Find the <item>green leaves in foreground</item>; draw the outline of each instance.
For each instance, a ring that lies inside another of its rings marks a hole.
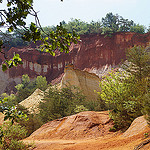
[[[57,25],[55,33],[54,31],[52,31],[43,39],[42,40],[43,44],[41,46],[41,51],[47,52],[51,54],[53,56],[55,56],[55,50],[59,50],[57,51],[68,53],[69,51],[69,45],[70,47],[71,43],[73,43],[77,44],[78,40],[79,42],[80,36],[78,35],[73,31],[73,33],[67,33],[67,30],[64,28],[63,27],[61,23],[59,24],[61,25]]]
[[[61,24],[56,27],[56,31],[51,31],[50,33],[46,34],[41,26],[40,21],[36,12],[33,7],[33,0],[8,0],[6,6],[7,7],[3,9],[5,10],[1,10],[0,27],[2,27],[6,26],[9,33],[14,32],[19,29],[23,30],[20,34],[22,35],[23,40],[30,42],[34,42],[39,41],[41,42],[41,51],[50,53],[51,55],[55,56],[55,50],[68,53],[69,51],[69,46],[70,46],[72,42],[76,44],[80,37],[73,31],[73,33],[67,33],[67,31]],[[0,40],[0,53],[4,54],[5,59],[5,63],[3,63],[2,68],[3,71],[7,70],[7,69],[22,63],[21,58],[20,59],[17,53],[11,60],[8,60],[5,56],[5,52],[2,52],[3,46],[4,44],[2,40]],[[24,20],[28,17],[26,16],[33,16],[35,19],[35,23],[31,22],[30,27],[26,26],[26,21]],[[44,36],[40,33],[44,32],[45,36]],[[0,3],[4,2],[0,0]]]
[[[9,68],[12,68],[13,66],[17,67],[18,64],[23,64],[22,61],[22,60],[19,55],[20,54],[15,54],[13,58],[9,60],[7,59],[6,58],[5,63],[2,64],[2,70],[5,71]]]
[[[13,124],[16,119],[25,119],[26,120],[27,119],[27,115],[20,111],[18,111],[16,106],[10,106],[7,101],[7,98],[2,99],[1,97],[0,99],[0,112],[4,114],[5,116],[4,117],[4,121],[8,120],[7,119],[11,121],[12,123]]]
[[[26,41],[32,41],[36,42],[37,41],[41,41],[40,51],[45,52],[52,54],[50,55],[55,56],[55,51],[58,50],[58,51],[68,53],[69,51],[69,45],[70,47],[71,43],[75,43],[76,45],[80,38],[80,36],[78,36],[73,30],[73,33],[68,33],[66,29],[63,27],[61,23],[59,24],[61,25],[57,25],[56,30],[57,31],[50,31],[50,33],[46,33],[44,31],[42,28],[39,28],[32,22],[29,29],[31,30],[26,31],[24,35],[23,34],[23,39]],[[41,31],[45,33],[46,34],[43,36],[41,33]]]

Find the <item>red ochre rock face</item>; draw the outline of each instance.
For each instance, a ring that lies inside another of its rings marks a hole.
[[[99,112],[89,111],[84,111],[86,112],[81,112],[77,114],[52,121],[49,122],[45,124],[37,130],[30,135],[27,139],[30,140],[36,140],[51,139],[55,139],[74,140],[81,139],[94,138],[101,137],[105,135],[111,135],[114,133],[109,131],[110,127],[114,126],[112,121],[109,117],[109,113],[106,111]]]
[[[121,33],[116,33],[111,37],[104,37],[104,35],[96,34],[89,35],[85,35],[81,36],[81,40],[77,45],[73,44],[70,47],[70,53],[67,54],[63,53],[57,53],[54,57],[49,54],[45,53],[42,53],[36,50],[35,45],[32,44],[30,47],[25,47],[21,49],[13,48],[11,48],[11,49],[7,55],[11,58],[12,57],[14,52],[19,53],[23,61],[23,65],[20,65],[11,69],[10,69],[6,72],[10,79],[11,78],[15,78],[20,77],[24,74],[28,74],[31,78],[33,78],[39,75],[46,76],[46,77],[49,82],[60,76],[64,71],[65,65],[70,63],[74,65],[74,67],[82,70],[86,70],[89,71],[93,69],[97,70],[101,70],[103,68],[104,72],[108,66],[114,67],[120,63],[121,61],[126,59],[125,54],[125,50],[132,47],[136,45],[142,45],[146,46],[150,41],[150,33],[144,34],[140,34],[128,32],[127,33],[123,32],[119,32]],[[0,62],[3,60],[0,56]]]

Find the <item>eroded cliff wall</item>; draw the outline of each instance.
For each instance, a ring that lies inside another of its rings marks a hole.
[[[81,90],[82,90],[83,94],[85,95],[87,100],[96,100],[98,96],[97,92],[101,91],[100,90],[99,84],[100,80],[100,78],[96,75],[94,73],[90,73],[86,71],[83,71],[78,69],[74,69],[74,66],[72,65],[67,65],[64,70],[64,75],[61,81],[61,88],[65,87],[67,85],[73,85],[77,87]]]
[[[23,60],[23,64],[8,70],[6,73],[0,72],[1,80],[5,81],[1,78],[5,77],[12,82],[16,80],[20,79],[23,74],[28,74],[32,78],[33,78],[39,75],[45,76],[49,82],[56,78],[64,72],[65,65],[69,63],[74,64],[74,67],[82,70],[86,70],[90,72],[96,73],[99,77],[105,73],[105,72],[119,64],[121,60],[125,60],[125,49],[133,47],[135,45],[147,45],[150,41],[150,33],[144,34],[131,33],[116,33],[111,37],[105,37],[102,35],[97,34],[81,36],[81,41],[76,45],[72,44],[70,47],[70,53],[68,54],[61,53],[57,53],[55,57],[54,57],[49,54],[45,53],[41,53],[36,50],[36,46],[34,45],[22,49],[12,48],[7,55],[12,58],[13,53],[19,53]],[[0,63],[2,63],[3,59],[1,56]],[[1,85],[3,87],[7,87],[2,85]]]

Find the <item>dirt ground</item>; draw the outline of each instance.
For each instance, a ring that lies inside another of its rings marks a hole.
[[[140,150],[150,150],[150,129],[144,117],[144,116],[139,117],[134,120],[130,126],[124,133],[120,131],[116,132],[110,132],[108,131],[111,124],[111,122],[109,121],[108,112],[103,111],[105,112],[84,112],[61,119],[55,120],[47,123],[30,135],[27,139],[23,140],[24,142],[33,143],[35,144],[35,148],[32,150]],[[98,128],[101,124],[102,128]],[[86,136],[87,133],[91,136]],[[88,131],[88,132],[83,132],[84,130]],[[148,141],[146,145],[145,141]],[[91,127],[93,128],[88,128]],[[98,135],[100,136],[95,136]]]
[[[124,138],[120,135],[122,135],[122,133],[115,133],[112,135],[108,135],[106,136],[93,139],[75,140],[63,140],[55,139],[37,140],[33,141],[29,140],[24,140],[24,142],[30,143],[34,142],[35,146],[34,150],[134,150],[134,149],[137,145],[150,138],[150,137],[145,138],[144,133],[150,133],[150,129],[148,128],[147,128],[139,134],[131,137]],[[150,150],[150,144],[146,144],[141,148],[139,149],[142,150]]]

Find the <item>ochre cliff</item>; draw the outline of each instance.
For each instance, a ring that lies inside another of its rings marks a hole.
[[[19,65],[18,67],[14,67],[10,69],[5,73],[1,72],[1,81],[4,76],[6,81],[7,79],[12,82],[16,80],[19,82],[19,78],[24,74],[28,74],[32,78],[33,78],[39,75],[45,76],[49,82],[56,78],[64,72],[65,65],[69,63],[74,64],[74,67],[79,69],[84,70],[95,73],[100,77],[102,75],[108,70],[117,65],[122,61],[120,60],[125,60],[125,49],[132,47],[135,45],[147,45],[150,41],[150,33],[145,34],[141,34],[133,33],[127,32],[129,33],[116,33],[111,37],[105,37],[99,34],[87,35],[81,36],[81,41],[76,45],[72,44],[70,47],[70,53],[67,54],[63,53],[59,53],[54,57],[49,54],[45,53],[40,53],[34,44],[28,47],[22,48],[23,49],[12,48],[7,55],[11,58],[14,52],[19,53],[23,61],[23,65]],[[0,55],[0,64],[4,59]],[[3,89],[7,87],[3,82]]]
[[[98,95],[97,92],[101,91],[100,90],[99,84],[100,80],[100,78],[96,75],[93,73],[89,73],[86,71],[82,71],[78,69],[74,69],[73,67],[75,66],[72,65],[67,65],[64,70],[64,75],[61,81],[61,88],[65,87],[67,85],[73,85],[79,88],[80,88],[80,91],[81,89],[84,95],[85,95],[87,100],[96,100]]]

